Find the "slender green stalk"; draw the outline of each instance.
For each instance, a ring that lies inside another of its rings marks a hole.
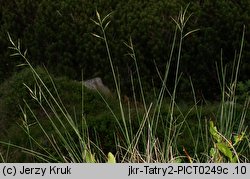
[[[96,34],[91,34],[94,35],[96,37],[101,39],[104,40],[106,48],[109,61],[113,77],[115,85],[115,87],[117,95],[120,108],[121,116],[123,122],[124,128],[120,128],[123,132],[128,146],[132,143],[131,142],[125,117],[123,104],[122,103],[120,87],[118,81],[116,73],[115,73],[113,61],[112,59],[110,50],[108,41],[106,35],[106,31],[105,31],[111,21],[106,22],[109,18],[111,16],[111,12],[102,19],[99,14],[97,10],[96,13],[96,14],[98,21],[92,20],[95,24],[101,28],[102,36],[100,36]]]

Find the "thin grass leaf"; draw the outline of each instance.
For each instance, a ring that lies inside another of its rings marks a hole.
[[[17,46],[17,47],[20,51],[21,48],[21,44],[20,39],[18,39]]]
[[[99,38],[103,40],[104,40],[104,38],[94,33],[91,33],[94,37]]]
[[[12,39],[8,31],[7,33],[9,40],[14,47],[15,45],[15,44]]]
[[[17,51],[16,47],[9,47],[7,48],[13,50]]]
[[[40,159],[45,162],[50,163],[50,162],[54,162],[58,163],[59,161],[55,158],[41,153],[33,150],[31,150],[27,148],[21,146],[6,142],[0,141],[0,144],[2,144],[22,150],[22,152],[28,153]]]
[[[186,33],[183,37],[183,39],[187,36],[191,34],[192,33],[199,31],[201,29],[197,29],[190,31]]]
[[[129,48],[131,50],[134,48],[126,42],[123,42],[125,46]]]
[[[98,22],[92,19],[89,19],[96,24],[96,25],[101,27],[101,24]]]
[[[20,56],[20,53],[14,53],[9,55],[12,57],[17,56]]]
[[[172,17],[171,18],[175,23],[179,30],[182,31],[181,27],[177,20]]]
[[[108,21],[105,26],[104,29],[105,31],[106,29],[110,23],[112,21]]]
[[[182,23],[184,29],[184,27],[185,27],[187,22],[188,22],[192,15],[192,12],[185,20],[185,16],[183,17],[184,21],[183,25]]]
[[[186,22],[189,20],[190,17],[191,17],[191,14],[188,16],[188,18],[186,19],[186,21],[185,21],[186,14],[189,7],[189,4],[186,7],[182,14],[182,8],[181,8],[182,19],[184,23],[183,23],[184,26],[183,27],[184,27]],[[185,21],[185,22],[184,21]]]
[[[28,50],[27,48],[24,52],[24,56],[26,56],[28,51]]]
[[[29,92],[31,97],[36,100],[38,100],[37,95],[37,91],[36,93],[37,89],[36,91],[36,85],[34,85],[34,89],[32,90],[29,86],[24,83],[22,84],[27,88]]]
[[[101,23],[103,24],[113,13],[114,12],[112,12],[108,14],[102,19]]]
[[[96,9],[96,15],[99,21],[100,22],[101,22],[101,18],[99,13]]]

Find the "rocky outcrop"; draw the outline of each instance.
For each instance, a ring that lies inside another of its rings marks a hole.
[[[88,89],[95,90],[96,90],[105,95],[111,95],[111,92],[109,88],[103,84],[102,79],[99,77],[95,77],[97,78],[90,79],[83,82],[84,86],[88,88]]]

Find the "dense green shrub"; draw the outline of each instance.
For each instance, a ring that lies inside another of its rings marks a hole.
[[[19,125],[22,125],[23,116],[21,108],[25,111],[30,124],[35,121],[33,116],[25,103],[26,102],[39,120],[45,127],[48,133],[53,135],[53,129],[43,109],[31,96],[28,89],[23,85],[25,84],[33,90],[36,87],[38,93],[40,89],[35,85],[35,81],[30,70],[26,68],[20,72],[15,74],[7,81],[1,84],[0,89],[0,135],[1,141],[10,141],[14,144],[23,146],[28,145],[28,139],[22,130]],[[72,81],[65,77],[55,78],[52,76],[57,90],[64,105],[68,112],[77,122],[80,128],[84,127],[82,121],[82,117],[86,118],[89,129],[91,140],[96,141],[96,132],[101,136],[107,136],[101,140],[101,145],[105,147],[111,146],[110,141],[114,145],[114,137],[115,127],[114,123],[115,121],[113,116],[107,107],[100,95],[93,91],[90,91],[84,88],[80,82],[76,81]],[[47,73],[41,68],[37,68],[36,70],[54,96],[56,95],[52,82]],[[34,137],[37,137],[38,141],[46,145],[46,139],[38,125],[36,124],[29,127]],[[46,103],[44,98],[42,103],[51,117],[53,118],[54,114]],[[114,110],[116,110],[115,99],[107,99],[106,99]],[[60,118],[65,119],[59,111]],[[51,101],[53,100],[47,95],[48,100]],[[56,116],[54,121],[56,123]]]
[[[32,124],[33,119],[28,109],[24,104],[24,99],[29,104],[32,110],[36,115],[38,119],[46,130],[46,134],[54,136],[55,132],[42,109],[30,95],[28,89],[22,84],[24,83],[32,88],[35,87],[35,82],[30,69],[25,69],[14,75],[0,86],[0,136],[1,141],[9,141],[14,144],[25,147],[30,145],[27,136],[17,124],[21,124],[22,113],[19,107],[26,110],[30,126],[30,131],[35,139],[49,150],[52,150],[51,146],[39,127],[36,123]],[[91,140],[95,142],[101,148],[103,152],[107,153],[111,151],[115,154],[116,148],[115,138],[119,139],[122,135],[117,122],[111,112],[98,94],[83,88],[81,83],[76,81],[72,81],[67,78],[55,78],[52,76],[59,94],[65,106],[69,113],[74,119],[79,126],[80,130],[86,126],[81,122],[82,117],[87,118],[88,134]],[[203,120],[200,121],[204,131],[206,128],[206,121],[214,117],[219,119],[218,109],[220,108],[218,103],[202,107],[197,111],[202,111],[198,118],[196,110],[190,110],[189,105],[184,104],[174,109],[174,115],[176,119],[176,125],[182,125],[184,114],[187,125],[183,125],[182,131],[179,138],[176,142],[181,152],[183,146],[192,156],[195,151],[193,147],[193,142],[190,136],[190,131],[196,134],[199,127],[199,118]],[[137,113],[132,105],[129,112],[124,104],[126,119],[132,119],[126,122],[134,136],[137,132],[142,119],[143,109],[139,108],[139,113]],[[161,120],[156,129],[156,134],[160,142],[163,142],[165,134],[167,130],[164,126],[169,115],[169,101],[165,101],[161,111],[160,116]],[[54,92],[53,86],[47,73],[40,67],[35,69],[53,94]],[[120,121],[119,109],[116,100],[112,98],[106,98],[107,102]],[[29,157],[27,158],[19,152],[15,152],[16,148],[12,154],[16,156],[12,160],[29,162],[34,161]],[[241,118],[243,106],[239,106],[236,111],[235,118],[236,123]],[[198,145],[198,151],[203,152],[204,148],[202,145]],[[139,141],[139,146],[143,148],[145,140]],[[246,122],[249,118],[249,114],[246,114]],[[84,103],[82,111],[82,98]],[[63,121],[64,116],[60,116]],[[69,127],[69,132],[73,129]],[[48,98],[49,102],[52,99]],[[200,142],[205,142],[200,139]],[[3,150],[2,145],[0,150]],[[140,109],[142,113],[140,115]],[[50,115],[53,117],[53,113]]]
[[[248,100],[250,96],[250,80],[246,80],[248,81],[242,82],[242,81],[238,83],[237,87],[238,97],[239,100],[244,102],[247,98]]]
[[[9,54],[8,46],[10,45],[8,41],[7,32],[11,33],[13,37],[20,38],[23,40],[21,41],[26,41],[26,36],[28,32],[33,26],[36,14],[36,11],[38,7],[41,2],[41,0],[25,0],[17,1],[13,0],[9,0],[7,1],[0,1],[0,63],[1,61],[0,70],[0,81],[2,82],[7,78],[12,77],[12,73],[19,69],[16,69],[16,65],[20,64],[20,61],[16,59],[14,61],[9,58]]]
[[[240,1],[231,1],[224,0],[220,1],[212,0],[207,1],[192,1],[195,8],[194,15],[196,27],[200,29],[199,33],[194,34],[184,42],[184,49],[182,61],[182,71],[191,76],[195,85],[199,89],[205,90],[210,97],[215,97],[219,86],[217,82],[217,76],[215,68],[215,62],[219,63],[222,55],[224,65],[229,63],[227,71],[228,73],[232,73],[233,62],[235,57],[238,58],[238,54],[240,50],[240,46],[244,24],[246,26],[246,30],[243,53],[243,56],[240,69],[240,79],[248,79],[247,70],[249,67],[249,63],[247,59],[249,58],[249,30],[250,8],[250,2],[246,0]],[[204,2],[199,4],[198,2]]]
[[[18,120],[21,116],[21,112],[20,107],[24,107],[24,100],[31,102],[32,100],[29,94],[28,90],[24,85],[24,83],[31,87],[31,88],[34,87],[35,82],[30,71],[31,70],[25,70],[19,73],[14,74],[9,80],[1,84],[0,89],[0,111],[1,133],[5,130],[7,130],[9,125],[18,122],[14,120]],[[44,77],[45,77],[44,72],[45,71],[38,70],[39,74],[40,74]],[[47,80],[48,82],[48,76],[47,78],[46,82]]]

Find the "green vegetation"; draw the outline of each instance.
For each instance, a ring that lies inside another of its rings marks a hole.
[[[241,19],[233,31],[243,35],[238,37],[228,35],[228,39],[221,38],[221,25],[218,21],[208,23],[206,9],[215,7],[209,17],[213,18],[224,13],[226,17],[220,16],[226,28],[234,23],[235,13],[247,4],[244,0],[232,9],[234,2],[208,1],[201,3],[194,1],[185,9],[181,8],[185,1],[149,1],[113,2],[109,9],[104,9],[110,2],[60,1],[45,0],[32,3],[26,1],[3,3],[4,7],[12,7],[17,6],[23,20],[18,31],[12,32],[11,27],[16,21],[10,25],[8,17],[13,20],[18,17],[16,13],[9,14],[8,8],[3,9],[1,16],[3,27],[11,33],[0,37],[5,44],[10,44],[11,53],[6,49],[0,53],[4,70],[8,71],[1,76],[4,81],[0,86],[0,125],[1,129],[0,138],[0,154],[3,162],[104,162],[112,163],[121,162],[249,162],[250,153],[249,132],[249,102],[250,104],[248,77],[244,71],[240,73],[242,64],[247,69],[247,64],[244,60],[248,54],[243,50],[248,48],[248,33]],[[80,80],[100,74],[114,90],[111,97],[85,88]],[[8,55],[18,57],[7,63]],[[238,14],[239,18],[248,18],[248,14]],[[228,52],[220,49],[223,45]],[[239,49],[232,54],[231,49]],[[204,63],[200,62],[200,57],[204,58]],[[210,49],[209,54],[202,50]],[[214,83],[215,75],[218,83]],[[103,14],[96,11],[97,7]],[[229,42],[234,45],[226,46]],[[24,29],[23,22],[27,22]],[[218,32],[218,36],[211,32]],[[22,42],[16,40],[21,37]],[[194,14],[188,12],[193,10]],[[33,9],[28,9],[32,5]],[[4,69],[5,64],[8,68]]]
[[[197,97],[212,100],[219,100],[219,88],[216,73],[214,66],[216,61],[220,61],[222,49],[224,62],[231,68],[236,53],[234,50],[238,49],[243,26],[246,25],[246,35],[239,81],[247,81],[250,67],[248,62],[249,56],[249,36],[250,2],[246,0],[237,1],[231,0],[208,0],[203,2],[199,0],[188,1],[184,0],[162,0],[156,1],[152,0],[144,1],[139,0],[129,1],[109,0],[105,1],[59,0],[39,0],[35,1],[29,0],[9,0],[0,2],[0,57],[1,61],[0,72],[0,81],[7,79],[17,70],[16,65],[20,64],[21,60],[9,60],[10,53],[7,49],[9,44],[6,32],[12,33],[13,38],[21,38],[24,49],[28,49],[28,55],[32,60],[32,65],[45,65],[49,72],[57,76],[65,75],[71,79],[81,80],[82,72],[84,79],[101,76],[108,85],[113,87],[113,75],[109,68],[109,63],[107,59],[104,43],[98,41],[90,34],[96,30],[95,24],[89,20],[94,18],[96,9],[105,14],[113,12],[112,18],[107,33],[114,63],[118,70],[121,77],[121,87],[124,94],[131,96],[132,92],[130,86],[130,76],[136,74],[136,68],[130,57],[126,55],[127,51],[123,43],[131,37],[134,44],[140,70],[143,75],[141,79],[144,86],[150,89],[153,81],[155,86],[160,88],[161,82],[158,77],[156,67],[162,75],[165,71],[165,65],[171,51],[171,45],[174,32],[174,23],[171,18],[177,16],[180,8],[190,3],[189,8],[193,15],[186,27],[186,32],[197,28],[201,29],[184,40],[182,48],[183,53],[180,71],[183,73],[180,86],[181,92],[186,93],[190,97],[189,75],[193,80]],[[170,70],[169,86],[174,86],[175,70]],[[139,89],[138,81],[135,81],[135,88]]]

